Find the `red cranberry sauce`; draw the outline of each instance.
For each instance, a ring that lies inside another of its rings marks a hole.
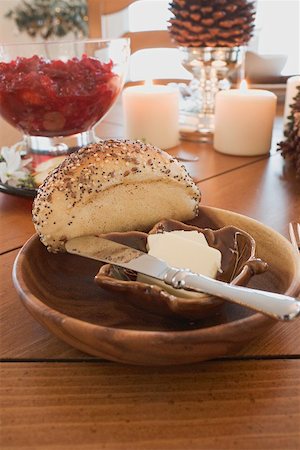
[[[0,113],[9,123],[30,135],[45,136],[66,136],[88,130],[100,120],[109,109],[119,93],[121,86],[121,78],[112,71],[113,63],[102,63],[97,59],[83,55],[81,59],[74,58],[65,62],[60,60],[49,60],[36,56],[29,58],[20,57],[8,63],[0,62]]]

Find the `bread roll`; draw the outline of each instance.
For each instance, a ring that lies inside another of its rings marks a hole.
[[[138,141],[118,140],[107,140],[83,148],[67,157],[46,179],[39,189],[33,207],[33,222],[42,242],[53,252],[64,250],[64,243],[71,238],[84,235],[97,235],[114,231],[142,230],[147,231],[158,221],[165,218],[176,219],[181,221],[191,219],[197,215],[200,196],[199,190],[184,168],[171,156],[155,147]]]

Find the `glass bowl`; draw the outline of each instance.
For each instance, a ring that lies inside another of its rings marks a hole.
[[[123,86],[129,55],[129,39],[118,39],[104,40],[96,39],[68,42],[48,42],[24,44],[0,44],[0,114],[6,121],[23,132],[27,151],[48,153],[55,154],[68,153],[76,148],[96,141],[94,127],[108,112],[116,100]]]
[[[10,124],[23,133],[23,140],[11,147],[2,147],[0,154],[0,190],[7,193],[28,196],[34,196],[38,187],[50,172],[61,163],[65,156],[81,147],[99,141],[93,129],[108,112],[116,101],[124,83],[130,52],[129,39],[121,38],[119,39],[93,39],[68,42],[47,42],[19,44],[0,44],[0,115]]]

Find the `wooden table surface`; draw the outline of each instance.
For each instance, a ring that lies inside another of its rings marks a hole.
[[[178,367],[140,367],[123,365],[101,360],[82,353],[56,338],[35,321],[23,307],[13,286],[11,278],[12,265],[19,250],[34,231],[31,219],[32,200],[0,193],[0,209],[1,301],[0,305],[1,409],[0,441],[2,449],[147,449],[151,450],[180,449],[278,449],[283,450],[300,449],[300,394],[299,390],[300,360],[300,322],[279,323],[238,353],[225,359]],[[280,117],[275,121],[271,154],[263,157],[236,157],[222,155],[213,150],[210,144],[182,141],[178,147],[170,150],[171,155],[181,158],[202,191],[202,204],[228,209],[250,216],[270,226],[288,238],[288,221],[300,219],[300,181],[296,181],[294,171],[286,166],[281,156],[276,151],[276,143],[282,138],[282,122]],[[117,104],[97,130],[100,137],[123,137],[121,105]],[[1,121],[0,126],[2,145],[10,145],[18,139],[18,133]]]

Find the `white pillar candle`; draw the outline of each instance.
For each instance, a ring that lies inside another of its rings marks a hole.
[[[214,145],[215,149],[222,153],[234,155],[247,156],[264,154],[269,152],[271,145],[273,124],[276,111],[276,105],[277,97],[271,92],[265,90],[247,89],[243,83],[240,89],[235,89],[219,92],[216,97]]]
[[[138,139],[157,146],[162,149],[167,149],[176,146],[179,140],[179,95],[177,89],[169,86],[146,84],[144,85],[134,86],[125,88],[123,92],[123,107],[125,123],[125,134],[128,139]]]
[[[293,100],[297,93],[297,87],[300,86],[300,74],[299,76],[295,76],[288,78],[286,85],[286,94],[285,98],[284,115],[284,128],[285,128],[288,122],[288,118],[291,113],[291,105],[293,102]]]

